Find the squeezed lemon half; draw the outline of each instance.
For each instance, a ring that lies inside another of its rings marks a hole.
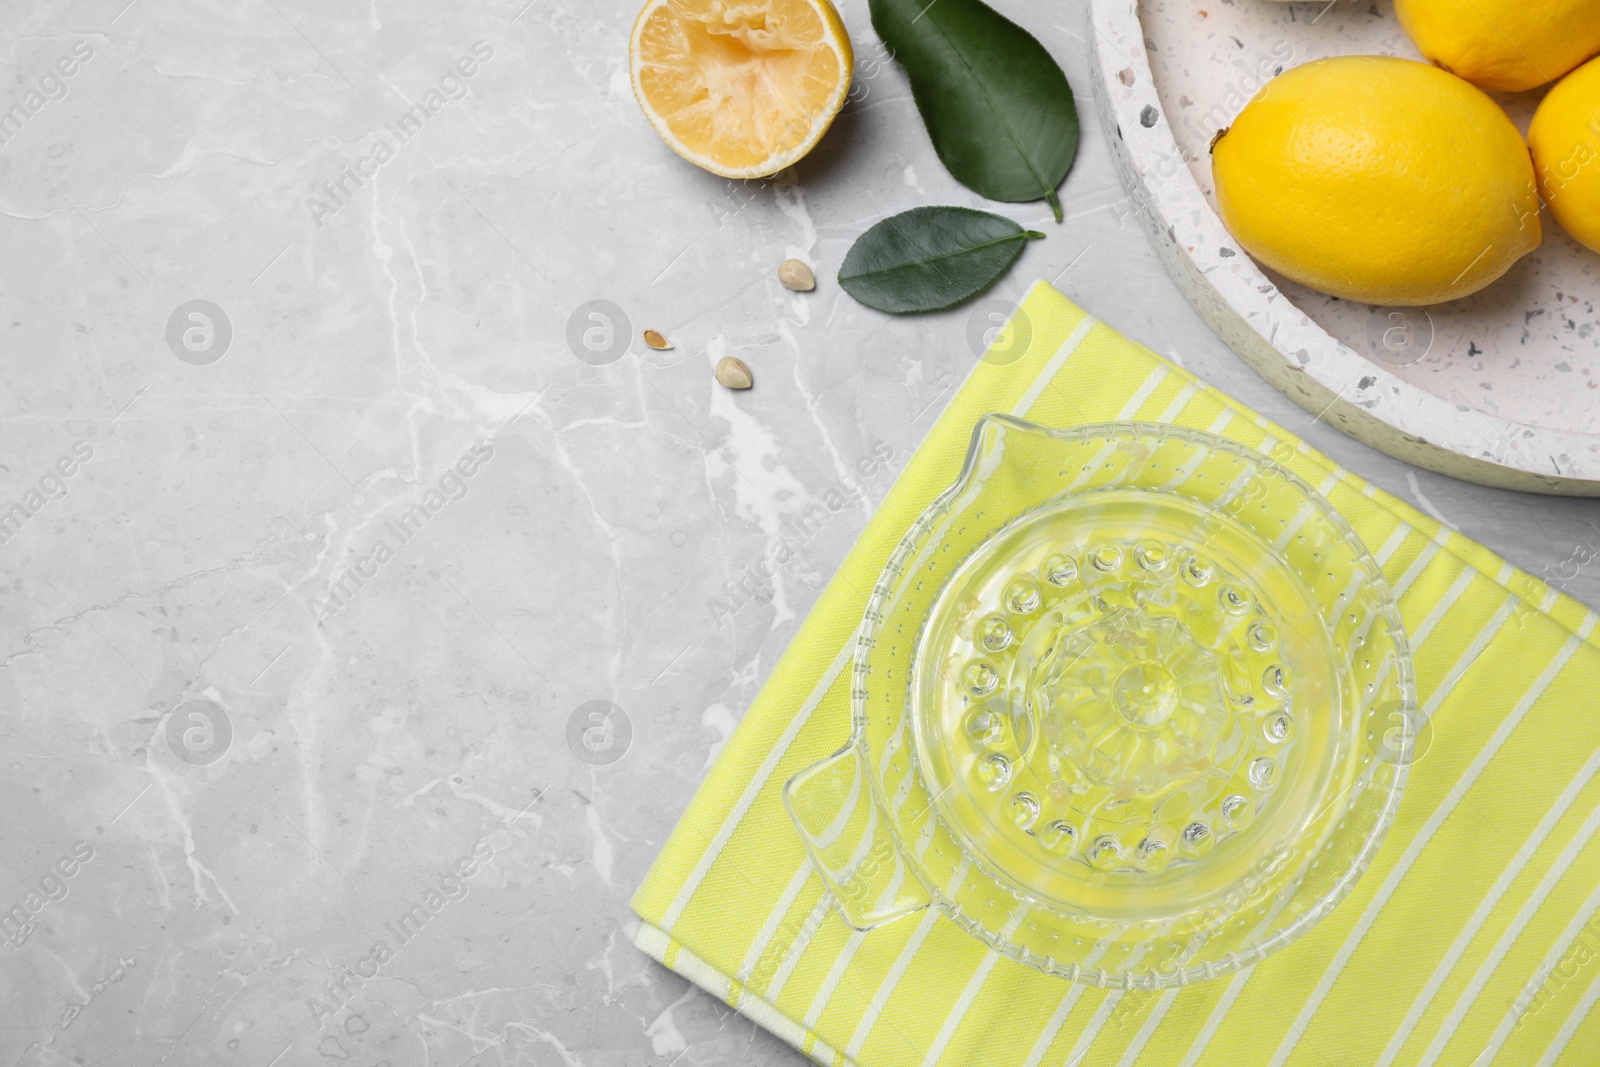
[[[853,54],[843,23],[829,0],[650,0],[636,20],[630,43],[630,66],[635,94],[650,123],[675,153],[709,171],[731,179],[769,176],[799,160],[817,144],[842,106],[850,85]]]

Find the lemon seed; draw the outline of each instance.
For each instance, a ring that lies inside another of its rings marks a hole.
[[[793,291],[813,291],[816,284],[814,273],[808,265],[797,259],[788,259],[782,263],[778,269],[778,277],[785,287]]]
[[[752,387],[753,379],[749,367],[740,359],[730,356],[724,356],[717,365],[715,372],[716,380],[725,387],[736,390],[744,390]]]

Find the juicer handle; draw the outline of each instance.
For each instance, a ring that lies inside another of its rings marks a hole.
[[[783,788],[784,803],[821,877],[835,898],[848,925],[859,931],[867,931],[930,906],[933,898],[896,849],[887,814],[868,780],[868,755],[852,742],[830,757],[794,775]]]

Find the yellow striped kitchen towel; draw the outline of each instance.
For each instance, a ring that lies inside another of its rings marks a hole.
[[[635,896],[638,946],[823,1063],[884,1067],[1060,1065],[1095,1067],[1413,1067],[1597,1067],[1600,1057],[1600,763],[1600,646],[1596,614],[1337,466],[1296,439],[1091,317],[1041,281],[998,342],[1021,349],[1018,357],[980,361],[908,464],[761,689]],[[788,777],[838,749],[850,734],[849,658],[867,593],[903,531],[957,475],[976,420],[998,410],[1054,427],[1133,418],[1204,429],[1280,457],[1343,512],[1373,553],[1400,599],[1431,737],[1376,861],[1336,910],[1289,947],[1244,971],[1173,990],[1124,992],[1078,986],[1002,958],[933,909],[864,934],[851,931],[833,907],[779,798]]]

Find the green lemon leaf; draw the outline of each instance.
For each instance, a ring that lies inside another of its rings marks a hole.
[[[882,311],[899,314],[939,310],[961,302],[986,288],[1015,262],[1028,239],[1045,237],[1003,217],[962,207],[918,207],[882,220],[860,236],[847,253],[838,274],[839,285],[860,303]]]
[[[894,57],[907,72],[916,104],[940,159],[956,180],[987,198],[1008,203],[1046,199],[1059,223],[1063,217],[1056,191],[1072,165],[1078,147],[1079,127],[1073,94],[1061,68],[1036,38],[979,0],[869,0],[873,26]]]

